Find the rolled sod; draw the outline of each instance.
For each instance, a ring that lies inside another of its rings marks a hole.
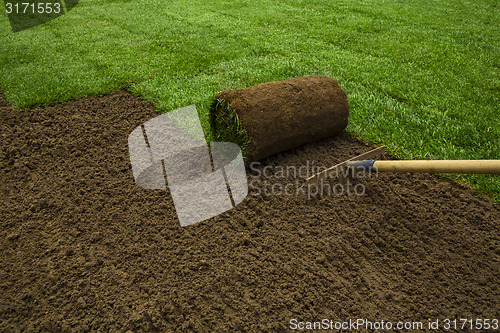
[[[317,75],[265,83],[242,89],[226,90],[216,94],[210,110],[210,125],[217,141],[227,141],[239,144],[243,152],[244,159],[247,164],[296,147],[325,138],[341,134],[348,124],[349,109],[346,94],[340,87],[337,81],[326,76]]]

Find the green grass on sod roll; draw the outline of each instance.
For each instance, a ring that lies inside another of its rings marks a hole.
[[[425,0],[416,2],[395,0],[357,0],[349,1],[303,0],[299,1],[281,0],[221,0],[203,1],[179,0],[157,1],[81,0],[77,6],[64,16],[28,30],[12,34],[5,10],[0,10],[0,89],[16,107],[30,107],[57,103],[90,95],[102,95],[126,86],[138,96],[155,103],[162,112],[195,103],[200,112],[204,128],[209,136],[208,110],[216,92],[228,89],[242,88],[261,83],[317,74],[323,74],[336,79],[347,94],[351,110],[348,132],[367,140],[387,145],[389,152],[402,159],[500,159],[500,9],[495,1]],[[500,202],[500,177],[485,175],[456,175],[450,177],[467,183]]]
[[[239,119],[237,114],[232,109],[230,105],[221,100],[217,99],[213,101],[209,118],[210,126],[212,130],[213,137],[215,141],[232,142],[239,145],[241,149],[243,157],[245,157],[246,149],[248,145],[248,136]]]

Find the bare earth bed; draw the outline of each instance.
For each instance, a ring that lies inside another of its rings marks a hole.
[[[184,228],[179,226],[172,200],[168,191],[142,189],[135,185],[128,157],[127,137],[135,127],[157,115],[153,106],[124,91],[103,97],[92,97],[45,108],[14,110],[1,98],[0,203],[0,331],[5,332],[90,332],[161,332],[288,331],[291,320],[316,321],[326,318],[336,321],[364,318],[374,321],[423,321],[450,318],[500,318],[500,245],[499,232],[500,210],[490,202],[465,187],[431,175],[387,174],[351,181],[366,189],[364,195],[328,195],[310,201],[302,195],[264,195],[264,180],[274,184],[274,192],[299,179],[293,176],[264,179],[263,168],[274,175],[282,168],[309,165],[330,166],[375,147],[347,135],[310,144],[270,158],[247,173],[251,187],[249,196],[236,208],[207,221]]]

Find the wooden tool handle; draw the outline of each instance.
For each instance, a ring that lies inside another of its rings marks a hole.
[[[379,161],[374,161],[373,168],[377,169],[380,172],[402,172],[425,173],[453,173],[476,174],[500,174],[500,160],[417,160],[413,161],[387,160],[383,160]]]

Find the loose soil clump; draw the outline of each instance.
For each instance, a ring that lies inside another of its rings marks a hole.
[[[335,321],[364,318],[374,321],[423,321],[448,318],[499,318],[500,210],[489,201],[467,188],[448,180],[425,174],[382,174],[365,178],[334,180],[347,190],[347,181],[366,189],[363,195],[334,194],[310,200],[295,194],[296,183],[320,166],[331,166],[375,147],[347,135],[305,145],[254,164],[248,168],[249,196],[235,208],[209,220],[184,228],[179,225],[169,191],[142,189],[134,183],[127,148],[128,133],[145,121],[157,116],[153,105],[138,99],[124,90],[108,96],[92,97],[38,109],[13,109],[1,100],[0,199],[0,291],[0,332],[84,332],[97,331],[122,332],[228,332],[241,331],[284,332],[289,330],[291,320],[318,321],[326,318]]]

